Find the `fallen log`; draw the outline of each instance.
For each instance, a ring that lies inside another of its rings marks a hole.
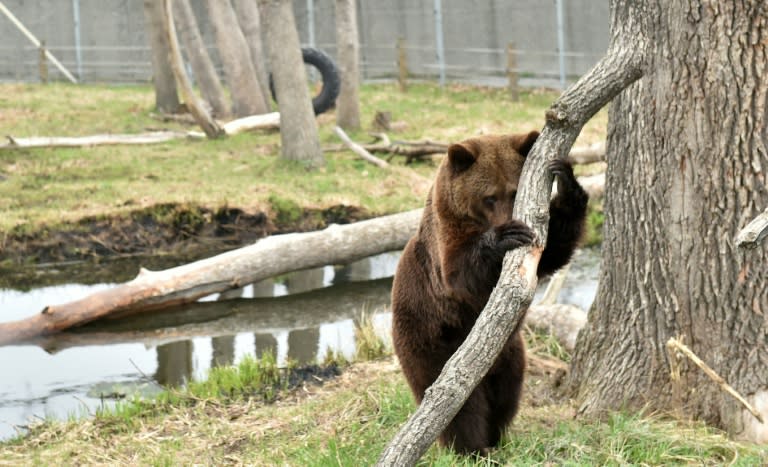
[[[0,149],[19,149],[49,147],[83,147],[107,145],[124,145],[147,144],[155,144],[186,137],[186,133],[173,131],[157,131],[135,134],[99,134],[87,136],[75,137],[14,137],[10,135],[5,136],[8,142],[0,144]]]
[[[18,149],[66,147],[85,147],[109,145],[133,145],[156,144],[178,139],[187,138],[202,139],[206,138],[206,134],[198,131],[181,132],[177,131],[155,131],[136,134],[100,134],[76,137],[63,137],[59,136],[41,137],[15,137],[11,135],[6,135],[7,142],[0,145],[0,149]],[[272,129],[279,128],[280,116],[278,112],[264,114],[245,117],[221,124],[220,127],[224,134],[231,136],[248,130],[261,129]]]
[[[586,164],[604,161],[606,153],[606,146],[605,142],[599,142],[585,147],[576,147],[571,149],[568,156],[568,160],[573,164]]]
[[[585,311],[574,305],[556,303],[557,297],[568,273],[569,267],[568,265],[553,275],[540,301],[530,307],[525,317],[525,325],[550,333],[567,351],[574,351],[578,333],[585,325],[587,321],[587,315]]]
[[[401,249],[416,231],[421,213],[419,209],[342,226],[334,225],[320,231],[272,236],[261,240],[252,245],[199,261],[167,270],[154,272],[142,269],[136,278],[131,281],[66,304],[47,306],[38,314],[19,321],[0,323],[0,345],[29,339],[36,336],[48,335],[110,315],[132,313],[155,310],[194,301],[210,294],[240,287],[270,277],[288,272],[331,264],[343,264],[383,252]]]

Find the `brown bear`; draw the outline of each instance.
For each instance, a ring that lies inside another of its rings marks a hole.
[[[440,166],[426,203],[418,232],[408,243],[399,261],[392,289],[393,343],[405,376],[418,402],[422,400],[425,390],[435,381],[445,363],[465,339],[485,305],[499,277],[505,252],[533,242],[535,233],[526,225],[511,216],[524,159],[538,137],[538,131],[526,134],[476,137],[450,146],[447,156]],[[505,428],[514,416],[518,408],[526,363],[524,341],[516,329],[492,367],[442,434],[439,443],[462,453],[486,453],[499,442]],[[568,262],[582,234],[588,196],[575,179],[571,166],[566,161],[556,160],[547,166],[557,180],[558,193],[551,201],[548,239],[537,270],[538,277],[552,273]]]

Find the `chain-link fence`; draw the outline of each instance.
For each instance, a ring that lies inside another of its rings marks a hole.
[[[482,84],[506,84],[509,70],[515,72],[521,85],[557,86],[582,74],[590,68],[604,52],[608,43],[608,0],[358,0],[358,23],[360,32],[362,77],[367,80],[392,79],[398,76],[400,56],[411,78],[464,81]],[[145,82],[151,79],[150,53],[144,27],[141,0],[1,0],[7,8],[80,81],[120,83]],[[6,16],[0,14],[0,80],[33,82],[41,79],[41,53]],[[335,57],[334,0],[294,0],[294,10],[302,44],[319,47]],[[204,0],[191,0],[204,39],[215,63],[219,63]],[[65,79],[55,67],[48,66],[50,79]]]

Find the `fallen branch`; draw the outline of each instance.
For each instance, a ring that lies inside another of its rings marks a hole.
[[[15,137],[7,135],[8,142],[0,145],[0,149],[22,149],[48,147],[83,147],[107,145],[126,145],[155,144],[185,137],[186,133],[171,131],[158,131],[135,134],[101,134],[79,137]]]
[[[378,465],[395,466],[413,465],[446,427],[490,368],[514,330],[518,329],[532,300],[537,282],[536,270],[547,238],[548,210],[553,177],[545,168],[553,158],[565,158],[584,124],[601,108],[620,92],[642,76],[642,57],[643,43],[647,40],[638,30],[629,33],[631,40],[613,42],[606,56],[558,99],[546,113],[546,124],[524,165],[513,215],[533,228],[537,235],[536,244],[507,251],[499,280],[473,328],[455,354],[448,360],[434,384],[427,390],[417,410],[390,442],[379,459]]]
[[[386,168],[390,165],[385,161],[374,156],[364,148],[350,139],[346,133],[337,125],[334,130],[336,134],[344,143],[349,149],[368,162],[373,164],[381,168]]]
[[[713,381],[720,386],[721,389],[731,395],[738,401],[761,423],[765,423],[762,415],[731,386],[709,366],[705,363],[683,343],[674,338],[670,338],[666,345],[671,359],[677,359],[678,357],[674,351],[676,350],[683,354],[701,369]]]
[[[598,142],[586,147],[576,147],[571,150],[568,156],[569,161],[573,164],[586,164],[598,162],[605,160],[606,148],[605,142]]]
[[[401,249],[416,231],[421,213],[421,209],[341,226],[336,224],[320,231],[272,236],[261,240],[252,245],[196,262],[163,271],[154,272],[142,269],[134,280],[63,305],[47,306],[41,313],[20,321],[0,323],[0,345],[29,339],[35,336],[51,334],[110,315],[132,313],[159,309],[194,301],[210,294],[236,288],[287,272],[332,264],[342,264],[383,252]]]
[[[768,208],[767,208],[739,232],[736,238],[736,245],[742,248],[749,249],[754,248],[768,236]]]
[[[560,344],[567,350],[572,352],[575,348],[578,332],[586,325],[587,315],[585,311],[574,305],[556,303],[557,297],[567,275],[570,266],[566,266],[552,276],[541,300],[536,304],[531,306],[525,316],[525,323],[534,328],[546,331],[554,336]]]

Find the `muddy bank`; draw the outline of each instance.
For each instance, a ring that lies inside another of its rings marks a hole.
[[[258,239],[273,234],[319,230],[333,223],[344,224],[372,217],[364,208],[338,205],[323,209],[302,209],[296,206],[279,206],[270,214],[263,212],[249,213],[237,208],[223,207],[214,210],[206,207],[175,204],[159,204],[115,217],[87,217],[75,223],[59,225],[55,229],[44,227],[33,232],[19,227],[5,235],[0,246],[0,287],[25,288],[32,284],[51,284],[60,282],[59,278],[86,284],[100,282],[120,282],[133,278],[139,266],[151,269],[164,269],[252,243]],[[94,263],[108,265],[103,268],[93,268]]]

